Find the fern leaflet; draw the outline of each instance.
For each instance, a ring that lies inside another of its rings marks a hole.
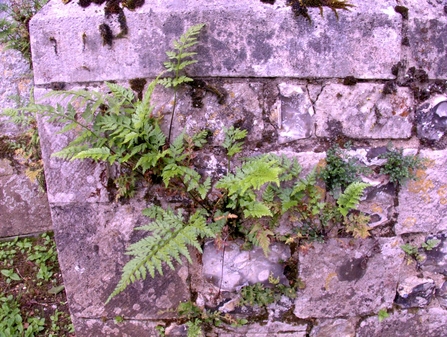
[[[356,207],[359,202],[362,195],[366,187],[370,186],[369,184],[361,182],[353,182],[345,189],[344,193],[341,194],[337,201],[338,209],[343,216],[346,216],[350,210]]]

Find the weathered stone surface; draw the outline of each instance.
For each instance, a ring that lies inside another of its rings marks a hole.
[[[175,311],[168,311],[176,308],[179,302],[189,299],[189,289],[187,284],[188,268],[185,264],[174,272],[169,269],[164,271],[164,276],[157,276],[153,279],[149,277],[143,282],[137,282],[130,286],[122,293],[114,297],[107,306],[104,303],[119,281],[122,267],[129,258],[123,253],[126,246],[142,237],[143,233],[133,231],[134,227],[149,222],[141,215],[141,211],[146,205],[144,201],[134,198],[127,205],[107,204],[100,205],[91,203],[75,204],[60,206],[52,206],[52,214],[54,223],[55,237],[58,249],[60,265],[63,272],[65,287],[72,315],[77,319],[86,318],[102,318],[112,319],[117,315],[138,320],[168,318],[175,316]]]
[[[250,285],[260,282],[265,284],[269,284],[268,278],[272,274],[275,278],[279,277],[282,283],[287,284],[287,280],[283,273],[282,261],[286,261],[290,256],[290,251],[288,247],[283,244],[276,243],[271,245],[269,254],[266,256],[261,248],[258,247],[250,251],[245,251],[240,249],[241,242],[231,242],[223,251],[216,248],[213,241],[209,241],[205,245],[204,251],[202,259],[203,263],[203,271],[205,280],[219,289],[223,291],[233,291],[245,285]]]
[[[47,122],[47,120],[38,115],[39,131],[41,143],[42,156],[44,160],[45,176],[46,176],[48,200],[52,204],[61,204],[73,202],[108,202],[111,197],[107,191],[108,181],[110,175],[110,168],[107,164],[101,163],[96,163],[91,160],[81,160],[69,161],[54,157],[52,155],[67,146],[74,138],[74,132],[60,134],[59,132],[64,125],[57,125]],[[36,88],[34,92],[37,101],[43,104],[52,104],[56,105],[58,98],[42,98],[49,90]],[[81,88],[77,86],[72,88],[74,91]]]
[[[363,321],[357,331],[357,337],[388,337],[392,336],[399,337],[428,336],[435,337],[444,337],[447,333],[447,311],[439,308],[432,308],[427,310],[421,309],[414,311],[395,311],[387,318],[380,323],[376,316],[370,317]]]
[[[407,88],[399,88],[397,94],[384,95],[382,92],[383,86],[378,84],[359,83],[354,86],[346,86],[339,84],[326,84],[315,105],[316,115],[316,136],[321,137],[331,137],[342,135],[352,138],[367,138],[379,139],[388,138],[392,139],[407,138],[411,137],[412,121],[411,108],[413,104],[413,100]]]
[[[428,236],[426,240],[439,240],[439,243],[433,248],[429,250],[425,249],[422,255],[423,259],[418,266],[422,271],[427,272],[444,275],[447,276],[447,237],[446,233],[440,233],[436,235]]]
[[[269,337],[273,336],[290,337],[306,337],[307,324],[300,324],[294,325],[281,322],[268,322],[264,322],[261,324],[257,323],[244,326],[232,329],[230,331],[220,332],[217,328],[217,336],[220,337],[246,336],[249,337]]]
[[[439,302],[443,309],[447,309],[447,280],[446,283],[445,281],[437,292],[437,298]]]
[[[80,318],[72,316],[76,329],[76,337],[89,337],[96,336],[119,337],[124,337],[159,336],[155,328],[157,326],[157,322],[145,320],[128,319],[124,318],[124,321],[119,323],[114,320],[114,317],[109,318],[105,321],[99,317],[100,318],[86,318],[84,317]],[[172,337],[184,337],[187,335],[172,334]]]
[[[194,97],[198,97],[194,91],[200,90],[187,85],[179,91],[178,99],[173,126],[173,138],[185,130],[189,135],[204,130],[211,130],[212,136],[208,138],[211,145],[220,146],[223,142],[225,134],[223,129],[235,126],[248,131],[247,141],[256,144],[263,139],[264,124],[263,119],[263,83],[247,80],[217,80],[205,82],[210,88],[203,91],[202,106],[195,106]],[[173,89],[163,90],[159,87],[154,97],[154,104],[160,105],[164,103],[164,107],[160,107],[164,113],[164,125],[167,130],[171,115],[173,94]],[[220,97],[211,90],[215,90],[223,97]]]
[[[410,308],[415,307],[423,308],[430,304],[436,288],[434,281],[431,279],[419,278],[415,276],[412,276],[407,278],[400,282],[397,289],[397,293],[395,303],[401,307],[406,309]]]
[[[29,64],[21,55],[18,51],[12,50],[5,50],[4,46],[0,44],[0,112],[5,108],[16,107],[16,102],[11,98],[12,96],[16,97],[20,96],[22,101],[27,101],[32,82]],[[19,134],[21,130],[16,124],[9,122],[7,117],[0,115],[0,136],[6,135],[11,136]]]
[[[336,336],[351,337],[355,337],[356,320],[351,318],[352,319],[326,319],[320,320],[322,319],[317,320],[317,324],[313,326],[312,331],[311,329],[310,337],[332,337]]]
[[[278,121],[277,119],[279,138],[279,143],[285,143],[299,139],[308,138],[313,134],[314,125],[312,116],[314,115],[313,106],[308,94],[307,87],[302,85],[296,85],[282,82],[278,86],[280,95],[279,106]]]
[[[314,244],[315,248],[310,250],[306,255],[300,252],[299,261],[299,276],[305,283],[307,287],[303,290],[299,290],[295,305],[295,315],[300,318],[307,318],[311,317],[322,318],[363,315],[377,313],[382,307],[391,307],[394,299],[400,265],[403,259],[399,245],[400,240],[396,238],[381,238],[376,240],[370,239],[363,240],[337,239],[331,239],[323,244]]]
[[[417,134],[420,139],[429,143],[430,144],[436,144],[444,136],[447,125],[447,96],[438,95],[425,102],[420,106],[416,108],[415,115],[415,119],[417,123]]]
[[[10,161],[6,159],[1,159],[1,153],[0,156],[0,237],[8,237],[42,232],[47,231],[52,229],[52,223],[47,198],[45,193],[40,191],[37,182],[33,183],[23,174],[18,174],[14,169]]]
[[[408,31],[409,47],[411,52],[410,57],[410,64],[422,68],[428,72],[430,78],[447,79],[447,53],[445,49],[447,42],[447,37],[445,33],[447,26],[447,15],[445,11],[445,1],[428,0],[417,2],[407,0],[403,2],[409,9]]]
[[[106,21],[102,8],[93,4],[83,9],[75,2],[64,4],[56,1],[50,2],[30,23],[35,78],[36,84],[55,82],[75,82],[128,79],[139,77],[154,77],[160,73],[165,56],[172,39],[177,37],[193,24],[203,22],[208,25],[200,37],[200,44],[197,49],[199,62],[190,73],[195,76],[264,77],[291,76],[296,77],[343,77],[352,75],[358,78],[391,78],[390,67],[399,61],[400,45],[401,18],[393,9],[394,1],[386,0],[372,4],[357,0],[351,0],[355,7],[350,11],[340,11],[339,20],[328,10],[321,19],[317,8],[309,10],[314,18],[312,25],[305,18],[295,18],[284,0],[280,1],[274,6],[257,1],[243,0],[229,6],[226,0],[208,1],[149,1],[133,12],[125,10],[129,32],[125,39],[114,39],[112,47],[103,44],[98,27],[104,22],[117,21],[115,17]],[[115,35],[119,33],[117,22],[110,22],[111,26]]]
[[[408,181],[402,188],[399,194],[398,217],[398,222],[395,226],[396,234],[423,232],[430,233],[436,233],[447,229],[447,222],[444,221],[447,210],[447,178],[444,173],[444,169],[447,164],[447,150],[438,151],[422,150],[419,155],[428,160],[427,169],[416,171],[417,181]]]

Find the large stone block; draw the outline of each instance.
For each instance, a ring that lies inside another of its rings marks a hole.
[[[425,310],[421,309],[415,311],[395,311],[387,318],[380,322],[377,317],[370,317],[361,322],[356,336],[361,337],[368,337],[372,336],[377,337],[388,337],[393,336],[397,337],[418,336],[443,337],[447,335],[447,311],[439,308],[433,308]]]
[[[298,295],[295,304],[295,315],[300,318],[326,318],[375,314],[382,308],[388,308],[392,306],[394,300],[400,265],[404,259],[399,246],[400,238],[380,238],[363,240],[345,239],[331,239],[322,244],[314,244],[314,249],[310,249],[306,254],[300,252],[299,261],[299,277],[306,283],[306,288],[298,291]]]
[[[339,84],[329,84],[324,87],[315,105],[316,115],[316,133],[318,137],[328,137],[340,135],[358,139],[364,138],[371,139],[389,139],[410,138],[412,129],[412,112],[413,100],[407,88],[399,88],[396,94],[385,95],[382,91],[384,86],[379,84],[359,83],[354,86],[347,86]]]
[[[447,150],[438,151],[424,150],[420,152],[420,156],[428,160],[426,170],[417,170],[416,174],[417,180],[413,181],[408,181],[402,188],[399,194],[399,204],[397,208],[398,214],[398,222],[395,226],[396,234],[414,233],[421,232],[434,234],[447,229],[446,215],[447,209],[447,178],[444,172],[447,162]]]
[[[37,182],[33,183],[23,174],[16,172],[8,159],[2,158],[0,153],[0,237],[7,237],[37,233],[47,231],[52,229],[52,223],[46,194],[40,190]]]
[[[154,77],[159,74],[166,59],[164,52],[169,49],[172,39],[177,38],[191,25],[202,22],[207,25],[200,36],[200,43],[197,49],[199,62],[189,71],[192,76],[257,77],[341,77],[352,75],[361,78],[391,78],[390,68],[400,60],[401,18],[393,9],[394,1],[384,0],[373,4],[358,0],[350,1],[356,6],[350,11],[339,11],[339,21],[329,9],[322,19],[317,8],[309,10],[314,19],[311,24],[304,18],[295,18],[290,8],[281,0],[274,6],[257,1],[245,0],[228,5],[227,0],[205,1],[167,1],[159,0],[147,2],[135,11],[124,9],[129,34],[123,39],[114,39],[111,47],[103,42],[99,26],[106,23],[111,27],[115,36],[120,32],[117,15],[105,18],[102,6],[92,5],[86,8],[79,7],[77,2],[71,2],[65,5],[59,1],[52,1],[32,19],[30,27],[36,85],[52,82],[77,82],[128,79],[139,77]]]
[[[30,90],[32,83],[32,79],[29,64],[18,51],[12,50],[5,50],[5,46],[0,44],[0,112],[6,108],[16,108],[16,103],[12,97],[19,98],[23,101],[28,99]],[[22,130],[15,124],[10,122],[7,117],[0,114],[0,136],[4,135],[11,136],[17,136]]]
[[[445,46],[447,43],[447,36],[445,33],[447,29],[447,15],[445,7],[446,5],[444,1],[427,0],[418,2],[407,0],[402,2],[408,9],[408,32],[407,34],[410,52],[409,63],[417,67],[423,68],[428,74],[431,79],[447,79],[447,52]]]
[[[135,226],[147,224],[148,220],[141,215],[141,211],[146,205],[146,201],[135,198],[125,205],[109,204],[80,203],[52,207],[52,213],[54,224],[55,237],[58,249],[59,259],[71,313],[75,321],[84,320],[82,324],[86,328],[85,336],[91,336],[87,320],[104,318],[104,322],[118,316],[135,320],[154,320],[175,317],[175,311],[180,301],[189,300],[188,273],[187,265],[179,267],[176,271],[164,270],[164,276],[157,276],[153,279],[149,277],[144,281],[136,282],[114,298],[105,306],[105,302],[119,281],[122,268],[128,258],[124,253],[125,247],[142,237],[143,233],[133,230]],[[141,336],[139,333],[130,336]],[[101,324],[97,320],[96,325]]]

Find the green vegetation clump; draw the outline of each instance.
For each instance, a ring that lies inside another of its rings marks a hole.
[[[386,159],[386,163],[384,165],[381,169],[380,173],[388,175],[391,182],[392,182],[396,185],[400,185],[404,184],[408,180],[412,180],[416,179],[416,170],[425,168],[425,164],[423,159],[417,156],[413,155],[403,155],[403,149],[397,149],[390,146],[388,150],[385,154],[381,155],[381,158]]]
[[[37,238],[14,239],[0,243],[0,337],[24,336],[31,337],[35,336],[64,337],[73,336],[74,330],[71,321],[61,276],[59,272],[56,249],[54,241],[50,234],[46,233]]]
[[[31,63],[30,35],[29,30],[29,22],[34,15],[49,1],[47,0],[9,0],[9,4],[0,4],[0,14],[5,14],[4,18],[0,19],[0,43],[5,44],[6,48],[17,50]]]
[[[333,146],[326,151],[326,166],[322,169],[320,174],[325,183],[327,190],[339,193],[340,191],[344,189],[350,184],[359,180],[359,174],[364,173],[366,169],[361,167],[355,159],[348,156],[343,149],[337,146]]]

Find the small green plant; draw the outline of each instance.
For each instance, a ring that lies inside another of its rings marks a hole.
[[[404,184],[408,180],[415,180],[416,178],[415,171],[419,169],[424,169],[425,167],[424,160],[416,155],[403,155],[403,149],[396,149],[391,146],[390,145],[388,151],[384,154],[380,157],[387,160],[381,169],[380,173],[388,175],[391,182],[392,182],[396,185],[400,185]]]
[[[212,326],[219,326],[225,323],[235,327],[238,326],[245,325],[248,321],[244,319],[235,318],[229,314],[225,314],[218,311],[211,311],[203,309],[190,301],[179,303],[177,310],[180,320],[185,322],[188,328],[187,337],[199,337],[204,336],[204,328]]]
[[[13,281],[19,281],[21,280],[20,276],[16,273],[15,273],[13,269],[3,269],[0,271],[3,276],[6,277],[6,281],[7,283],[11,283]]]
[[[430,251],[435,248],[440,244],[441,240],[435,239],[428,239],[426,242],[422,243],[421,247],[428,251]]]
[[[350,184],[359,180],[359,174],[366,172],[366,168],[361,167],[355,159],[347,155],[345,151],[338,146],[333,146],[326,151],[326,164],[321,171],[320,174],[326,185],[327,190],[332,192],[336,196],[345,188]]]
[[[377,316],[378,316],[379,323],[380,322],[381,322],[387,318],[389,317],[389,315],[387,311],[387,309],[380,309]]]
[[[269,274],[269,283],[267,286],[261,283],[256,283],[252,285],[245,286],[241,289],[240,294],[240,299],[239,304],[245,306],[243,305],[256,306],[268,306],[268,305],[278,301],[283,295],[288,297],[292,299],[296,298],[296,289],[299,285],[298,279],[294,281],[294,286],[287,286],[280,283],[280,279],[273,276],[273,274]]]
[[[421,259],[421,256],[420,256],[418,247],[410,244],[405,244],[400,246],[400,248],[409,256],[413,258],[418,261],[419,260]]]
[[[29,22],[34,15],[49,1],[47,0],[10,0],[8,4],[0,4],[0,13],[4,13],[5,17],[0,20],[0,43],[5,44],[6,48],[17,50],[31,63],[30,37],[29,30]]]

